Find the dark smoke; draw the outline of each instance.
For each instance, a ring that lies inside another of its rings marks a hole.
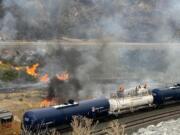
[[[109,41],[142,42],[179,42],[180,32],[180,19],[178,14],[180,9],[180,1],[176,0],[128,0],[52,0],[54,1],[46,0],[0,0],[0,37],[5,40],[14,40],[18,39],[33,40],[43,40],[60,39],[63,37],[86,39],[98,39],[101,45],[94,47],[86,47],[76,48],[53,46],[48,46],[43,53],[41,49],[33,51],[23,51],[16,49],[15,54],[5,54],[1,55],[1,59],[5,61],[12,62],[18,65],[27,65],[38,62],[41,66],[40,71],[42,73],[48,72],[52,79],[49,86],[49,97],[70,98],[75,98],[91,96],[107,95],[108,92],[117,89],[119,84],[124,84],[144,82],[161,82],[165,83],[169,81],[180,81],[178,70],[180,66],[178,57],[180,53],[177,48],[163,48],[159,50],[132,50],[109,46],[107,42],[103,42],[104,38]],[[58,72],[68,71],[72,80],[76,80],[77,84],[74,81],[64,82],[59,81],[54,77]]]
[[[43,48],[26,49],[21,48],[1,49],[0,59],[8,63],[15,63],[15,65],[27,65],[38,62],[41,66],[38,68],[38,72],[42,75],[45,73],[48,73],[51,79],[49,84],[48,91],[48,98],[57,98],[61,102],[66,101],[71,98],[72,99],[80,99],[90,97],[108,96],[110,92],[117,90],[120,84],[124,84],[126,88],[133,86],[134,87],[140,83],[148,83],[153,84],[154,82],[164,84],[171,82],[178,82],[180,79],[178,70],[180,66],[179,60],[179,56],[180,52],[178,48],[172,48],[146,49],[142,47],[142,49],[131,49],[123,48],[116,46],[103,45],[95,46],[89,46],[73,47],[56,45],[52,46],[47,45]],[[60,81],[54,76],[65,71],[69,72],[70,76],[70,81]],[[22,81],[24,84],[26,83]]]
[[[79,96],[78,92],[81,90],[81,85],[79,81],[80,80],[75,79],[71,79],[66,81],[59,80],[55,77],[51,79],[48,90],[48,94],[47,98],[52,99],[52,98],[56,98],[59,103],[61,103],[67,101],[67,99],[74,99],[78,100]]]
[[[51,71],[50,75],[54,76],[57,73],[64,71],[68,71],[70,74],[72,78],[76,78],[76,71],[79,67],[81,65],[85,62],[84,61],[82,57],[82,52],[77,49],[73,48],[65,48],[61,46],[58,45],[53,47],[51,46],[50,46],[48,51],[47,54],[44,59],[46,63],[45,70],[51,70]]]
[[[84,62],[81,55],[83,54],[79,50],[72,48],[64,48],[60,46],[55,46],[55,48],[51,48],[48,53],[48,57],[46,59],[46,63],[45,71],[49,71],[50,76],[54,76],[59,73],[66,71],[68,72],[70,76],[70,80],[66,81],[62,81],[57,79],[57,77],[52,77],[52,79],[50,81],[48,91],[48,98],[53,98],[53,97],[59,100],[59,102],[65,101],[66,100],[70,98],[74,99],[78,99],[79,98],[79,94],[78,94],[82,87],[80,81],[77,79],[76,74],[77,70]]]

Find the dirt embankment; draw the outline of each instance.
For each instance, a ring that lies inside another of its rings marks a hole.
[[[14,122],[9,126],[3,127],[5,126],[0,125],[0,135],[19,135],[20,131],[20,125],[23,114],[26,111],[33,108],[37,108],[40,106],[40,102],[42,101],[43,96],[45,93],[44,91],[34,90],[27,90],[29,91],[24,91],[18,92],[20,91],[13,93],[0,93],[0,108],[7,110],[12,112],[14,116]]]

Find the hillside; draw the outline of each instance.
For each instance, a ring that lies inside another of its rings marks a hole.
[[[56,0],[52,1],[34,0],[29,1],[23,0],[19,1],[13,0],[12,1],[6,0],[1,0],[0,3],[0,15],[2,19],[0,21],[0,34],[2,39],[7,40],[17,39],[20,40],[24,39],[27,40],[61,39],[63,37],[86,39],[112,38],[115,40],[129,42],[160,42],[179,41],[180,33],[179,35],[180,26],[178,22],[180,16],[177,16],[177,12],[179,12],[179,8],[177,8],[180,2],[176,0],[169,1],[165,0],[138,0],[134,1],[130,0],[105,0],[101,1],[95,0],[60,0],[62,1]]]

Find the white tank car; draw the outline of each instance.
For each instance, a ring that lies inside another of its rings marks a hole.
[[[114,97],[109,99],[110,107],[110,113],[113,114],[118,114],[120,113],[133,111],[138,109],[147,107],[152,105],[153,103],[153,97],[148,91],[148,89],[140,87],[136,88],[135,92],[136,91],[135,95],[131,96],[119,97]]]

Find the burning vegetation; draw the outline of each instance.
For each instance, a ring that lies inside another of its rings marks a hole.
[[[19,85],[23,84],[24,85],[29,83],[38,83],[40,82],[45,84],[48,85],[47,91],[48,91],[47,97],[45,100],[44,104],[49,104],[45,102],[50,102],[56,99],[56,103],[60,103],[65,101],[69,99],[70,98],[79,98],[79,94],[78,91],[80,91],[82,87],[79,78],[78,80],[76,75],[78,67],[83,63],[83,61],[81,55],[81,53],[76,49],[71,48],[69,49],[65,49],[60,46],[58,47],[49,49],[44,55],[44,52],[40,52],[43,50],[33,49],[35,50],[25,50],[27,49],[22,50],[17,48],[9,49],[4,49],[0,50],[3,54],[0,58],[1,62],[0,63],[0,68],[2,68],[6,71],[8,68],[8,73],[3,73],[3,76],[1,81],[10,81],[15,84],[15,83],[19,82]],[[53,102],[54,103],[50,103],[50,106],[51,105],[55,103]],[[5,75],[8,77],[6,80]],[[49,106],[49,105],[45,105],[45,106]],[[13,58],[12,56],[13,53]]]
[[[49,81],[49,76],[47,72],[46,74],[40,77],[40,81],[44,83],[48,83]]]
[[[45,99],[40,103],[40,107],[48,107],[52,106],[57,105],[57,103],[55,99]]]
[[[23,0],[0,0],[0,41],[13,40],[17,40],[40,41],[36,44],[41,44],[41,40],[47,40],[62,39],[66,37],[81,39],[85,43],[84,39],[97,39],[102,46],[97,46],[93,48],[89,46],[80,48],[59,46],[62,43],[53,43],[56,45],[42,48],[36,47],[33,49],[18,46],[6,49],[0,48],[0,86],[14,85],[39,84],[47,86],[47,95],[42,102],[38,101],[41,107],[47,107],[65,102],[69,99],[76,99],[106,95],[108,90],[116,87],[117,82],[127,83],[131,82],[135,83],[151,78],[149,81],[165,82],[165,78],[172,81],[179,80],[178,70],[180,66],[179,59],[180,50],[176,49],[171,52],[170,48],[159,50],[154,49],[150,50],[138,49],[131,50],[115,48],[109,45],[107,41],[136,42],[153,42],[180,41],[180,29],[178,12],[180,10],[173,5],[180,5],[177,0],[172,0],[172,2],[164,2],[161,0],[136,0],[138,1],[126,0],[122,1],[116,0],[105,0],[101,1],[93,0],[56,0],[52,1],[34,0],[29,1]],[[111,80],[109,83],[107,80]]]
[[[0,60],[0,65],[2,77],[1,80],[8,81],[17,81],[19,79],[23,80],[21,79],[24,77],[24,79],[28,81],[29,78],[32,82],[33,80],[36,81],[40,81],[46,83],[48,83],[49,79],[47,72],[44,76],[42,76],[40,75],[37,70],[38,70],[39,65],[38,63],[34,64],[31,66],[16,66],[12,65],[9,63],[5,63],[1,61]],[[24,75],[23,77],[22,75],[23,73]]]
[[[59,45],[50,46],[42,48],[26,49],[20,48],[4,49],[0,50],[3,53],[0,56],[0,68],[3,70],[0,70],[0,82],[9,82],[20,85],[32,84],[39,84],[45,86],[47,91],[47,97],[44,98],[50,101],[55,99],[57,103],[65,102],[69,99],[80,100],[78,99],[90,98],[103,95],[107,95],[111,93],[110,89],[118,87],[116,83],[120,81],[126,85],[130,82],[142,82],[144,78],[148,78],[152,78],[158,80],[165,78],[170,75],[164,73],[174,73],[168,69],[174,69],[176,69],[172,67],[177,65],[173,65],[170,66],[168,61],[170,57],[166,49],[158,50],[136,50],[138,49],[130,50],[124,50],[104,45],[96,46],[95,45],[93,49],[89,46],[83,46],[79,48],[71,47],[66,47]],[[180,54],[178,52],[171,54]],[[148,58],[147,62],[144,58]],[[164,72],[162,77],[162,71]]]
[[[38,63],[31,66],[32,67],[27,66],[26,69],[26,73],[34,77],[37,77],[38,76],[37,69],[39,65]]]
[[[38,78],[39,81],[44,83],[48,83],[49,81],[49,77],[48,73],[46,73],[42,76],[39,74],[37,70],[38,70],[39,64],[37,63],[38,64],[33,64],[33,65],[29,67],[28,65],[26,68],[26,73],[29,75],[35,77],[33,78]]]
[[[66,71],[60,74],[56,74],[56,78],[61,81],[68,81],[70,78],[70,76],[68,72]]]
[[[63,74],[59,74],[52,78],[50,81],[48,89],[48,94],[47,99],[56,99],[57,104],[58,103],[62,103],[65,102],[69,99],[71,98],[72,99],[76,98],[76,101],[79,96],[77,92],[80,90],[81,90],[81,86],[80,82],[76,79],[74,78],[70,78],[68,73],[66,72],[61,73]]]
[[[62,95],[57,96],[57,92],[60,93],[62,92],[60,91],[65,91],[64,86],[66,82],[67,87],[69,84],[70,76],[68,72],[66,71],[64,72],[57,74],[56,75],[53,79],[57,80],[56,81],[56,84],[53,84],[52,81],[53,80],[51,80],[49,85],[47,98],[46,98],[40,103],[40,107],[47,107],[55,105],[61,103],[66,101],[63,99],[66,99],[64,94],[64,98]],[[47,79],[48,75],[49,74],[45,74],[45,76],[43,76],[45,80]],[[63,85],[60,88],[60,90],[57,86],[58,85]],[[67,89],[68,92],[71,89]],[[55,85],[55,86],[51,86],[54,85]]]

